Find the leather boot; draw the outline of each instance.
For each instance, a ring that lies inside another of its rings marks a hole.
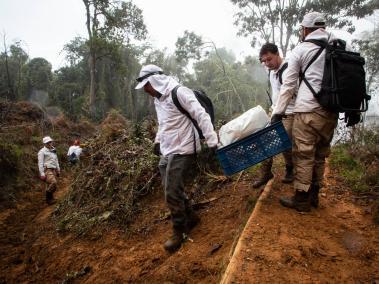
[[[271,179],[274,177],[273,172],[272,174],[271,169],[269,172],[265,173],[263,173],[261,177],[256,181],[252,184],[253,188],[257,188],[265,184]]]
[[[282,180],[283,183],[289,183],[293,182],[294,178],[293,171],[293,166],[286,165],[286,172],[284,178]]]
[[[320,186],[317,184],[312,184],[310,190],[309,194],[310,198],[310,203],[314,208],[318,208],[319,203],[319,199],[318,195],[319,195]]]
[[[187,214],[187,233],[189,233],[195,226],[199,224],[200,220],[200,219],[197,214],[193,211],[192,210],[188,213]]]
[[[181,246],[184,240],[183,232],[176,230],[174,230],[172,235],[164,244],[164,249],[169,252],[172,253],[178,250]]]
[[[261,163],[260,174],[260,178],[252,184],[253,188],[257,188],[265,184],[271,179],[274,177],[274,176],[271,170],[272,168],[273,163],[273,159],[271,158],[266,160],[265,160]]]
[[[51,192],[46,191],[46,203],[49,205],[55,204],[56,202],[53,197],[53,193]]]
[[[285,207],[291,208],[295,209],[300,212],[309,212],[311,208],[309,193],[307,192],[300,191],[296,191],[295,195],[291,197],[280,197],[279,202]]]

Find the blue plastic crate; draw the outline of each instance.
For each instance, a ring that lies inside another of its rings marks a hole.
[[[219,160],[224,171],[225,175],[231,175],[243,170],[260,162],[287,150],[291,149],[292,146],[291,141],[281,121],[279,121],[267,127],[244,138],[220,149],[216,152]]]

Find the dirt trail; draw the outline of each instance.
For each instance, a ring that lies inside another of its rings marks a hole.
[[[327,171],[326,187],[322,190],[320,204],[320,208],[309,213],[301,213],[281,207],[278,202],[278,196],[292,194],[290,186],[285,186],[276,179],[268,196],[263,201],[251,225],[245,229],[245,238],[241,239],[241,249],[236,259],[237,264],[233,269],[232,276],[224,283],[379,283],[379,228],[373,225],[370,216],[365,214],[365,209],[353,204],[347,191],[332,191],[338,189],[331,173]]]
[[[35,190],[25,191],[15,208],[10,208],[0,212],[0,256],[1,254],[0,268],[1,272],[0,277],[0,283],[8,283],[6,280],[16,279],[23,271],[30,259],[27,258],[27,252],[34,239],[36,232],[41,232],[45,226],[45,223],[49,223],[48,219],[54,210],[54,206],[47,206],[44,201],[44,186],[41,182],[39,185],[32,188]],[[67,192],[68,178],[62,178],[60,182],[60,190],[54,195],[59,199]],[[12,271],[12,275],[7,275],[8,271]]]
[[[259,192],[251,189],[251,181],[244,175],[237,184],[233,183],[221,185],[206,195],[203,199],[216,199],[198,210],[202,222],[190,235],[191,241],[187,241],[179,252],[171,255],[163,251],[162,244],[170,234],[170,222],[162,217],[166,212],[162,191],[158,191],[140,201],[141,210],[133,224],[125,231],[112,229],[102,234],[93,234],[89,237],[78,237],[68,234],[59,234],[52,218],[53,207],[47,207],[43,202],[42,192],[31,192],[26,194],[20,207],[0,214],[1,237],[0,283],[218,283],[229,262],[233,249],[257,199]],[[308,283],[312,282],[321,283],[339,282],[374,283],[379,280],[379,230],[371,222],[364,209],[353,204],[347,192],[323,191],[320,209],[304,214],[283,208],[278,203],[278,195],[290,193],[290,186],[283,186],[276,176],[271,193],[262,205],[257,215],[256,225],[252,228],[246,243],[250,246],[245,249],[234,283],[279,283],[283,282]],[[64,194],[68,184],[67,178],[57,196]],[[333,177],[328,177],[329,188],[335,187]]]
[[[167,213],[162,192],[158,191],[142,200],[140,206],[141,210],[135,222],[127,231],[112,230],[101,235],[94,234],[89,238],[58,234],[52,218],[53,207],[47,207],[36,200],[42,197],[42,193],[35,193],[27,210],[16,210],[5,219],[7,232],[13,235],[17,242],[6,247],[5,243],[10,239],[4,239],[3,252],[7,257],[0,260],[0,283],[18,283],[22,282],[35,283],[58,283],[76,281],[87,283],[123,283],[127,282],[170,283],[214,283],[218,282],[227,263],[233,247],[250,213],[258,194],[250,189],[250,181],[240,178],[237,189],[233,183],[221,186],[204,196],[204,200],[212,198],[212,202],[201,207],[198,211],[201,218],[201,224],[195,228],[190,235],[191,241],[187,241],[179,252],[171,255],[164,251],[162,244],[170,234],[171,226],[169,220],[162,218]],[[58,197],[66,191],[61,189]]]

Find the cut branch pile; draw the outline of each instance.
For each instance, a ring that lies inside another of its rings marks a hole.
[[[126,230],[127,225],[132,219],[137,209],[136,202],[139,197],[148,193],[158,182],[157,158],[151,153],[152,142],[147,136],[148,134],[143,127],[130,127],[123,117],[114,112],[108,116],[101,126],[101,133],[96,137],[88,142],[85,148],[87,154],[72,182],[69,194],[58,206],[55,212],[58,220],[58,228],[63,231],[69,230],[81,234],[85,233],[98,224],[106,222],[111,223]]]

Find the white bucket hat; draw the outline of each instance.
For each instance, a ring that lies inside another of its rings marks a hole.
[[[318,12],[309,12],[311,13],[307,13],[304,17],[303,20],[300,25],[307,28],[323,28],[326,26],[325,21],[326,23],[325,18],[323,14]]]
[[[159,67],[155,65],[151,64],[150,64],[142,67],[138,77],[136,80],[139,82],[135,88],[136,89],[140,89],[149,81],[149,77],[155,75],[159,75],[163,74],[163,70]]]
[[[46,144],[53,141],[53,139],[49,136],[47,136],[43,138],[43,144]]]

